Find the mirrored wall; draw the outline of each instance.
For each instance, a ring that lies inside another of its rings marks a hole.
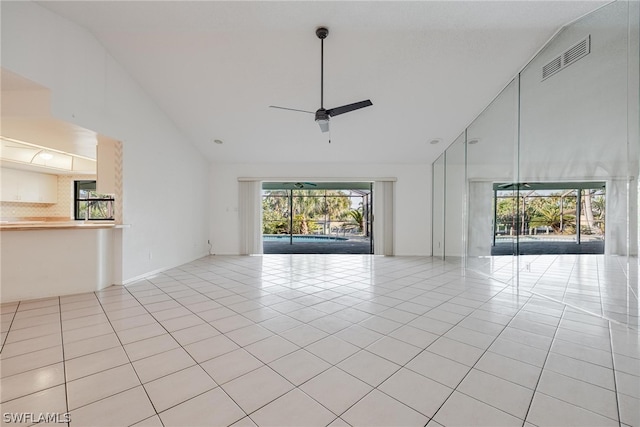
[[[639,91],[638,2],[618,1],[605,6],[562,29],[446,150],[433,164],[433,255],[446,259],[461,259],[464,265],[525,290],[562,301],[587,311],[629,324],[638,325],[638,288],[637,267],[638,235]],[[616,308],[622,300],[627,309]]]

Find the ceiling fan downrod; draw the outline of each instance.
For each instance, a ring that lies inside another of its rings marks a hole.
[[[329,30],[325,27],[320,27],[316,29],[316,33],[317,37],[321,40],[321,109],[323,109],[323,76],[324,64],[323,45],[324,39],[328,36]]]

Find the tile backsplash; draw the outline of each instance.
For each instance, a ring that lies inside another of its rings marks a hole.
[[[73,219],[73,194],[74,188],[73,184],[75,180],[91,180],[96,179],[96,175],[72,175],[68,176],[60,175],[58,179],[57,203],[53,204],[29,203],[5,202],[0,202],[0,218],[46,217],[61,217]]]

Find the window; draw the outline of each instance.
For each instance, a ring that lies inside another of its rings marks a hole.
[[[497,183],[493,184],[494,196],[494,231],[492,255],[513,255],[515,243],[519,255],[564,254],[603,254],[605,242],[605,224],[606,186],[605,182],[531,182],[529,183]]]
[[[111,195],[100,194],[96,192],[96,180],[88,180],[84,181],[74,181],[74,211],[76,220],[110,220],[114,219],[113,214],[114,211],[113,207],[114,199]]]

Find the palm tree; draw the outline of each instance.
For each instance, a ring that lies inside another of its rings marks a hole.
[[[561,233],[561,216],[565,222],[573,218],[575,221],[575,215],[568,215],[566,210],[562,216],[559,204],[546,203],[536,209],[531,218],[529,223],[531,227],[540,227],[544,226],[551,227],[555,233]]]
[[[263,234],[282,234],[289,233],[289,192],[285,190],[270,190],[264,192],[262,206],[263,204]]]
[[[343,191],[328,190],[325,192],[324,203],[324,214],[330,227],[331,221],[339,221],[343,220],[348,216],[348,212],[350,208],[350,200]]]
[[[605,215],[605,209],[606,205],[605,196],[602,194],[596,194],[592,199],[592,207],[595,214],[597,218],[597,226],[600,233],[604,233]]]
[[[324,217],[328,224],[330,220],[343,220],[349,217],[350,199],[344,192],[332,190],[295,190],[291,193],[287,190],[272,190],[264,192],[263,205],[263,232],[267,234],[288,232],[291,213],[289,209],[293,208],[293,231],[297,234],[308,234],[314,231],[317,226],[315,220]],[[293,195],[290,203],[290,195]]]
[[[360,233],[364,228],[364,219],[363,212],[359,209],[355,210],[353,210],[349,211],[349,215],[353,218],[358,225]]]
[[[310,223],[322,209],[322,198],[316,197],[315,190],[294,190],[293,196],[294,216],[295,221],[299,223],[299,234],[309,234],[315,227],[315,223]]]

